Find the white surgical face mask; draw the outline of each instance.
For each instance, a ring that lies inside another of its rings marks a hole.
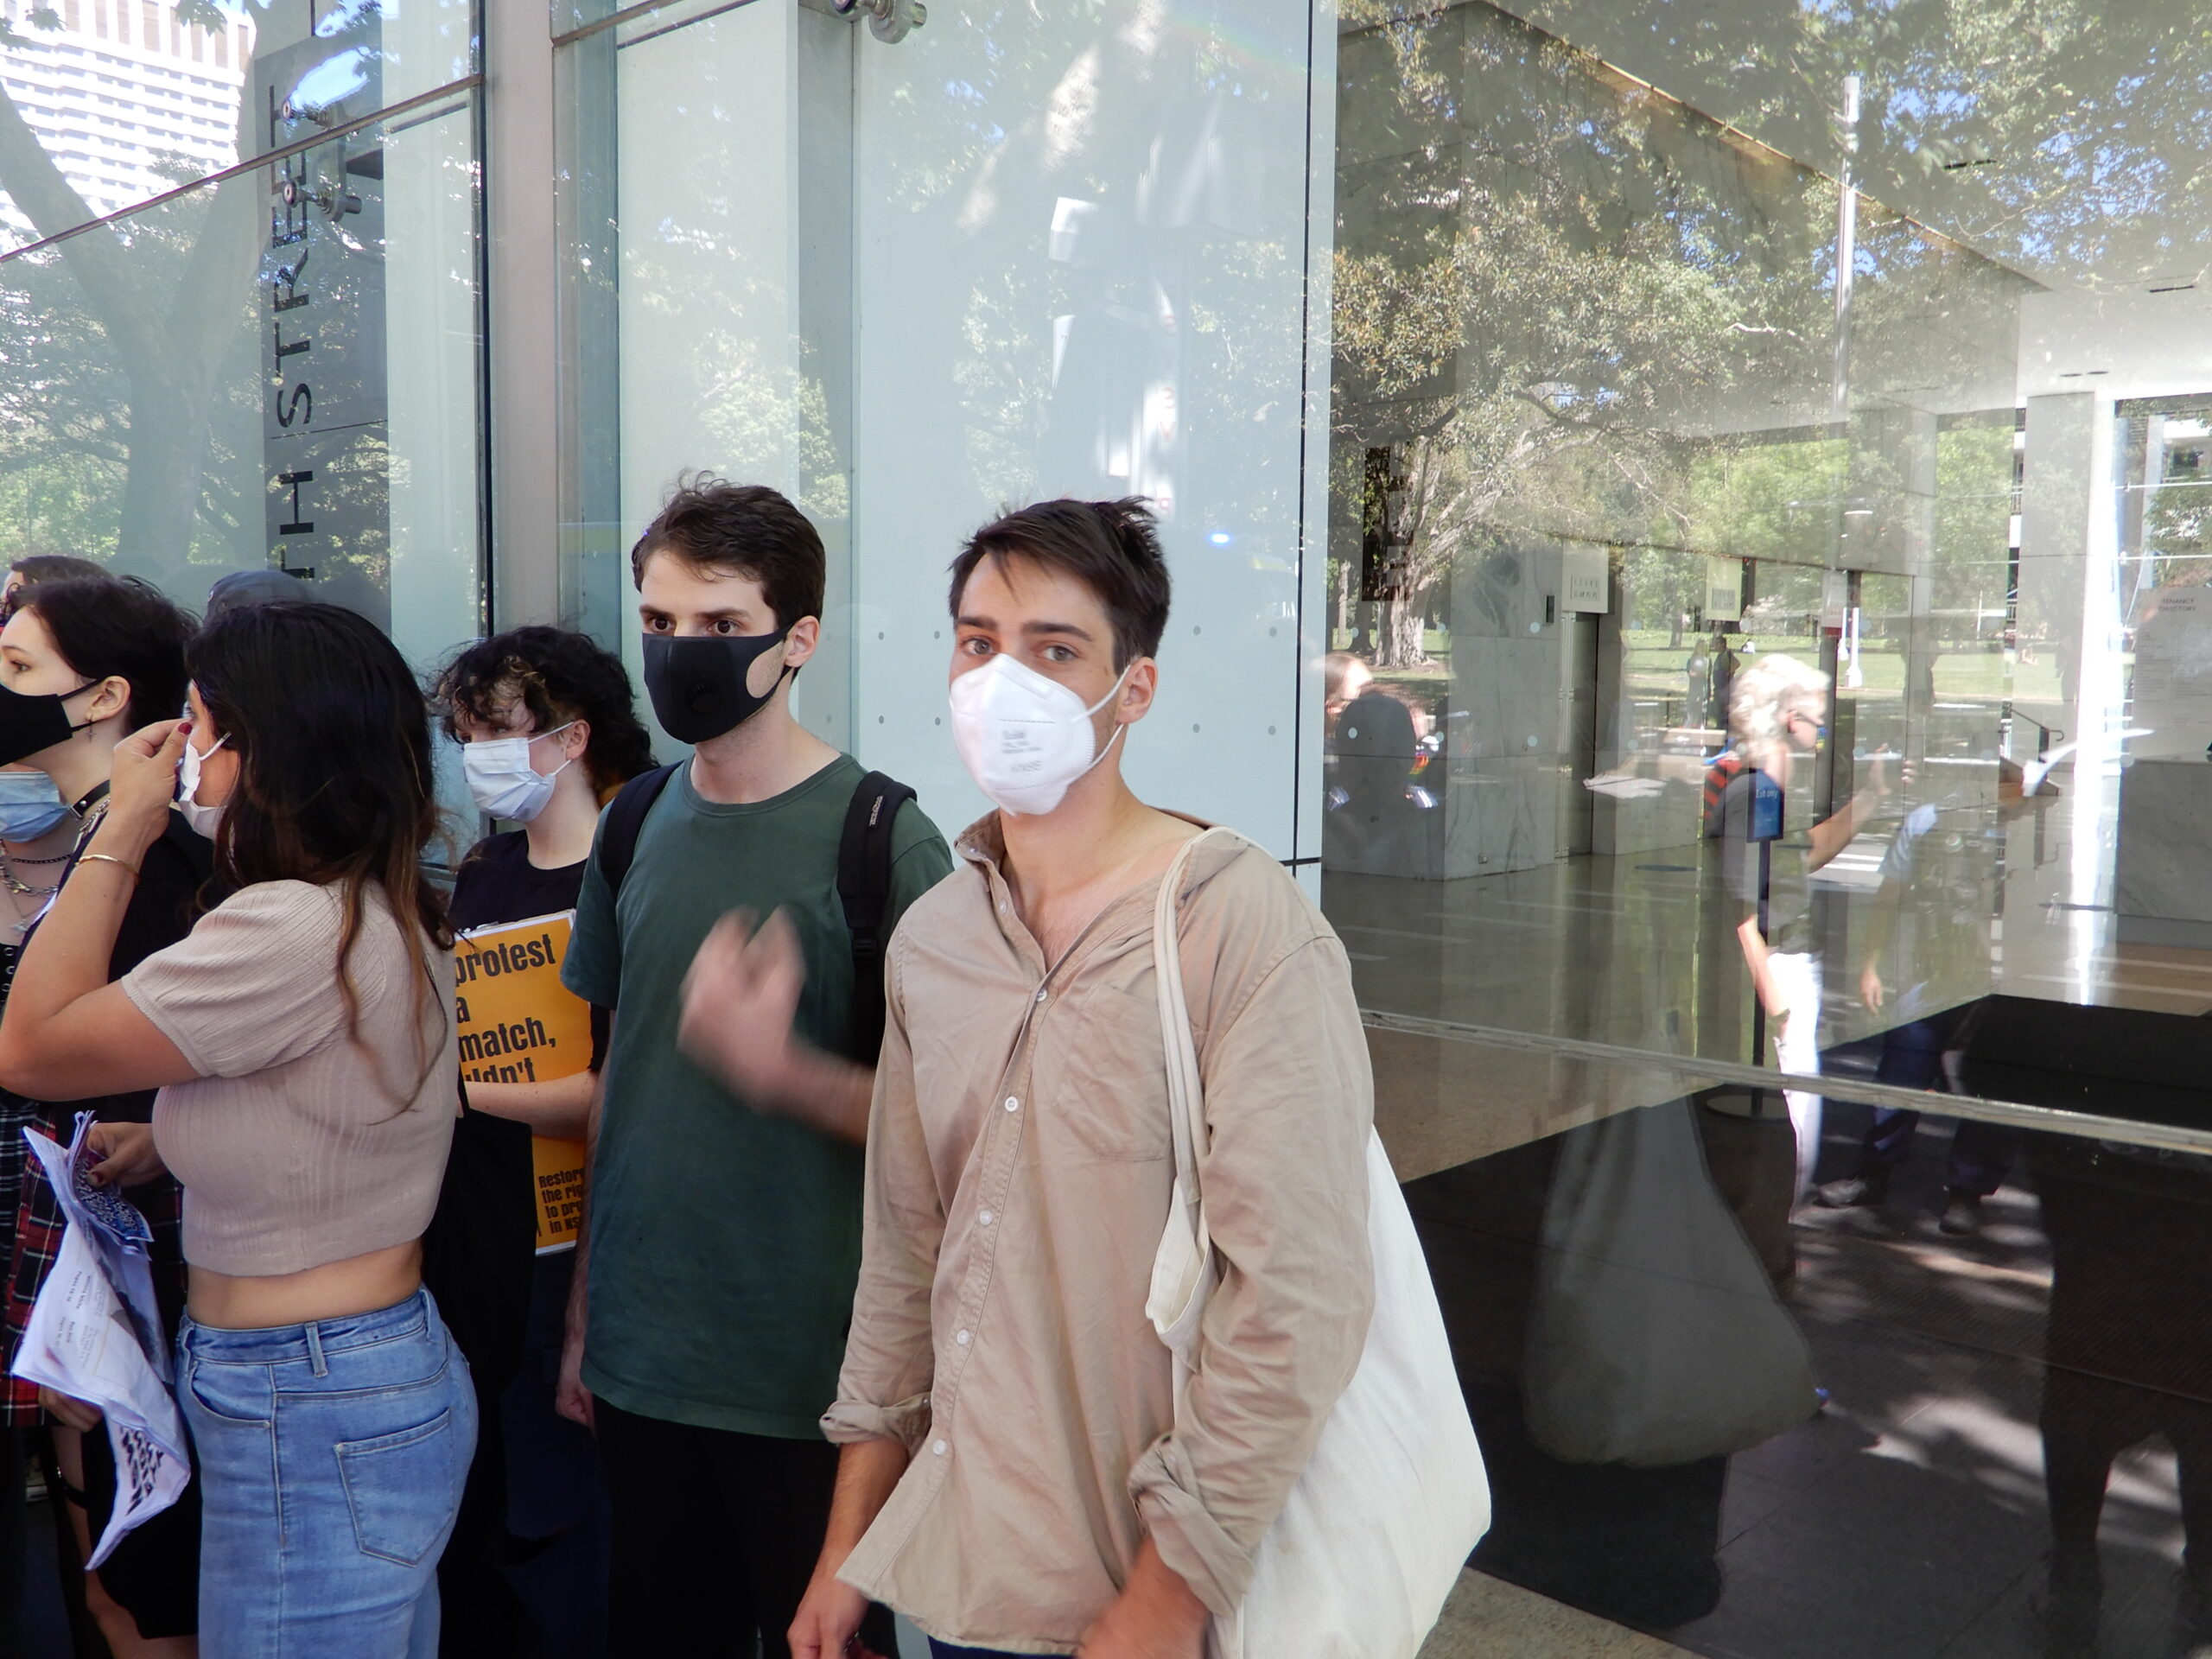
[[[70,813],[51,777],[41,771],[0,770],[0,839],[21,843],[32,841],[51,830]]]
[[[464,778],[480,809],[496,818],[527,823],[540,814],[552,797],[556,779],[574,761],[571,758],[549,774],[537,772],[531,757],[531,745],[537,738],[555,736],[575,721],[543,734],[474,741],[463,745]]]
[[[1119,727],[1105,746],[1097,747],[1090,719],[1119,693],[1127,668],[1101,700],[1086,709],[1074,692],[1003,653],[951,681],[949,694],[957,750],[979,789],[1002,810],[1020,815],[1040,815],[1054,810],[1071,785],[1102,761],[1124,728]]]
[[[226,734],[203,753],[195,748],[188,734],[179,766],[179,793],[176,806],[194,831],[212,841],[223,810],[223,804],[205,806],[195,799],[204,760],[227,744]]]

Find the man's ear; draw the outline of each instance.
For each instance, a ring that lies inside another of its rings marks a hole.
[[[817,617],[806,616],[792,623],[784,644],[784,662],[787,667],[796,669],[810,659],[819,645],[821,622]]]
[[[565,759],[573,760],[583,755],[588,747],[591,732],[590,721],[580,718],[570,722],[562,734],[563,753]]]
[[[1156,696],[1158,686],[1158,666],[1154,659],[1147,657],[1135,659],[1125,671],[1121,693],[1115,705],[1114,716],[1121,723],[1132,723],[1141,719],[1148,713]]]

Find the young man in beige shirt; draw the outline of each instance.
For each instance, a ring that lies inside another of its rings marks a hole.
[[[1221,835],[1194,849],[1179,883],[1182,966],[1205,1087],[1204,1187],[1222,1280],[1205,1312],[1198,1362],[1178,1423],[1170,1357],[1144,1312],[1173,1181],[1165,1050],[1155,995],[1152,929],[1158,883],[1200,824],[1139,802],[1121,777],[1121,753],[1154,697],[1169,580],[1141,504],[1053,501],[1024,510],[981,531],[953,567],[952,725],[964,762],[1000,809],[960,836],[956,873],[915,904],[888,955],[888,1019],[870,1116],[863,1262],[838,1399],[823,1425],[844,1450],[823,1554],[791,1634],[795,1659],[840,1659],[872,1596],[908,1614],[944,1656],[1082,1653],[1088,1659],[1202,1659],[1208,1619],[1236,1605],[1253,1558],[1360,1357],[1374,1294],[1365,1221],[1372,1081],[1344,951],[1281,866],[1249,842]]]

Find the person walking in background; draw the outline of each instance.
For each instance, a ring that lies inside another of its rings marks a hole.
[[[12,800],[0,939],[0,1007],[13,988],[22,950],[65,885],[101,871],[79,861],[106,815],[115,745],[127,734],[182,707],[189,619],[149,585],[100,575],[39,578],[13,594],[14,612],[0,635],[0,760],[21,769],[0,773],[0,801]],[[22,1138],[28,1126],[67,1145],[77,1110],[89,1107],[105,1122],[148,1122],[154,1094],[143,1087],[61,1103],[0,1091],[0,1212],[7,1227],[4,1340],[0,1340],[0,1413],[11,1439],[34,1433],[43,1418],[36,1390],[5,1374],[60,1248],[65,1221],[60,1203]],[[127,1535],[95,1574],[64,1570],[66,1596],[82,1604],[116,1659],[191,1654],[197,1622],[199,1493],[188,1484],[183,1501]],[[210,847],[174,811],[164,812],[102,966],[114,978],[188,933],[210,867]],[[65,1421],[51,1436],[70,1534],[63,1558],[86,1560],[112,1510],[117,1476],[106,1433],[83,1434]],[[185,1283],[177,1184],[162,1174],[126,1195],[151,1224],[155,1291],[168,1331],[182,1313]],[[18,1465],[9,1497],[20,1501],[22,1477]],[[0,1564],[20,1573],[20,1556]]]
[[[1171,1204],[1170,1099],[1154,954],[1154,906],[1163,877],[1205,825],[1139,801],[1121,772],[1129,731],[1153,707],[1170,586],[1149,514],[1140,503],[1058,500],[1027,508],[980,531],[952,566],[951,727],[964,764],[997,809],[960,836],[961,870],[917,904],[887,960],[889,1014],[870,1120],[866,1249],[838,1397],[823,1426],[844,1450],[827,1540],[791,1639],[797,1659],[838,1659],[874,1596],[926,1630],[938,1659],[1079,1651],[1089,1659],[1201,1659],[1210,1618],[1237,1608],[1261,1539],[1281,1510],[1363,1352],[1376,1288],[1367,1228],[1372,1077],[1344,950],[1274,859],[1243,838],[1217,834],[1191,850],[1177,904],[1183,974],[1204,1080],[1205,1209],[1222,1277],[1206,1306],[1196,1367],[1179,1411],[1171,1354],[1146,1316],[1149,1283]]]
[[[423,696],[395,647],[368,621],[335,607],[270,605],[228,614],[195,636],[188,652],[189,720],[149,725],[117,748],[108,809],[24,957],[0,1029],[0,1084],[35,1097],[85,1097],[159,1088],[152,1123],[98,1126],[99,1179],[126,1188],[170,1172],[182,1184],[190,1298],[177,1345],[177,1390],[203,1491],[199,1624],[210,1655],[314,1653],[320,1659],[427,1659],[437,1644],[436,1561],[457,1509],[476,1427],[467,1370],[420,1282],[421,1237],[435,1200],[457,1109],[450,936],[419,855],[437,829],[429,731]],[[188,935],[111,982],[107,969],[121,924],[181,786],[181,808],[213,842],[216,877],[232,891]]]
[[[1708,823],[1726,841],[1728,890],[1741,909],[1737,935],[1781,1070],[1803,1075],[1819,1072],[1822,974],[1816,946],[1810,876],[1844,850],[1888,795],[1878,759],[1845,806],[1799,833],[1789,828],[1789,802],[1804,799],[1796,762],[1812,758],[1825,734],[1830,683],[1827,673],[1789,656],[1770,652],[1732,677],[1730,722],[1738,766],[1713,768],[1727,779],[1715,798]],[[1818,1159],[1823,1112],[1821,1095],[1793,1089],[1785,1095],[1797,1146],[1791,1206],[1810,1188]],[[1773,805],[1763,811],[1760,797],[1770,791]]]
[[[1996,879],[2003,866],[2003,810],[1967,797],[1920,801],[1904,814],[1881,864],[1881,881],[1863,931],[1858,991],[1867,1012],[1897,1021],[1884,1031],[1876,1082],[1935,1092],[1965,1093],[1961,1071],[1977,1004],[1990,983],[1992,922],[2001,908]],[[1948,1149],[1942,1232],[1957,1237],[1980,1230],[1983,1200],[1998,1190],[2020,1148],[2019,1131],[1975,1119],[1960,1119]],[[1881,1206],[1888,1202],[1892,1175],[1909,1160],[1922,1115],[1916,1110],[1876,1108],[1853,1174],[1822,1185],[1816,1196],[1825,1207]]]
[[[662,727],[696,750],[683,765],[636,780],[607,808],[583,881],[563,982],[613,1020],[606,1066],[591,1117],[588,1214],[578,1245],[563,1382],[563,1410],[595,1427],[613,1510],[611,1611],[616,1652],[645,1656],[728,1652],[779,1659],[823,1534],[836,1462],[818,1421],[833,1398],[860,1257],[861,1155],[876,1039],[880,970],[860,962],[840,853],[855,800],[870,806],[878,939],[950,867],[944,842],[917,807],[870,793],[861,766],[806,733],[792,715],[791,682],[817,649],[825,580],[825,555],[811,524],[774,490],[704,480],[677,490],[633,549],[647,689]],[[890,1621],[879,1614],[862,1633],[880,1654],[891,1654]]]
[[[559,975],[601,804],[623,784],[652,766],[650,737],[634,711],[632,683],[620,659],[582,634],[531,626],[484,639],[463,651],[437,678],[434,693],[448,735],[462,745],[464,774],[476,804],[487,817],[518,826],[478,842],[457,870],[449,918],[456,936],[457,1022],[470,1108],[526,1127],[534,1145],[528,1189],[538,1250],[523,1338],[511,1382],[493,1395],[483,1360],[474,1360],[480,1398],[480,1446],[461,1519],[440,1569],[448,1651],[480,1659],[506,1651],[550,1659],[591,1659],[607,1649],[607,1517],[597,1453],[589,1433],[555,1412],[555,1393],[575,1259],[572,1206],[581,1196],[584,1135],[606,1043],[607,1019],[560,984]],[[518,1023],[534,1034],[524,1049],[488,1037]]]

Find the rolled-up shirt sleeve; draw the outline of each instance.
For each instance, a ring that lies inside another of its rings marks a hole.
[[[868,1135],[863,1205],[862,1259],[837,1399],[821,1420],[826,1439],[842,1444],[869,1440],[898,1440],[916,1452],[927,1431],[934,1364],[930,1300],[946,1222],[917,1106],[912,1052],[903,1005],[899,940],[894,934],[887,964],[885,1037],[875,1074]]]
[[[1155,1440],[1133,1468],[1128,1486],[1163,1560],[1217,1614],[1231,1612],[1249,1584],[1254,1554],[1309,1459],[1326,1417],[1357,1368],[1374,1304],[1373,1272],[1367,1228],[1373,1080],[1346,960],[1338,941],[1324,931],[1288,950],[1201,1048],[1207,1143],[1200,1166],[1205,1211],[1222,1275],[1204,1314],[1196,1363],[1177,1430]]]

